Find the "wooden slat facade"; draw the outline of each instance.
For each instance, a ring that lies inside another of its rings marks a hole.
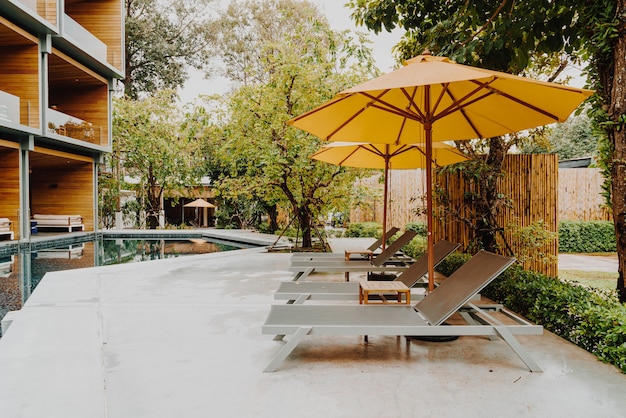
[[[109,118],[108,109],[108,81],[74,60],[65,54],[54,48],[49,59],[49,97],[50,103],[54,103],[59,111],[83,120],[92,124],[94,131],[93,137],[77,138],[85,141],[104,146],[108,146],[108,122]]]
[[[31,158],[31,174],[30,178],[31,190],[31,214],[76,215],[82,215],[85,229],[89,231],[94,230],[94,201],[95,195],[94,172],[94,165],[91,159],[40,147],[36,147]]]
[[[0,67],[0,90],[18,97],[20,101],[19,121],[11,121],[34,128],[40,128],[40,86],[39,53],[38,38],[17,27],[5,19],[0,18],[0,53],[3,59],[3,63]]]
[[[57,25],[57,1],[53,0],[37,0],[37,13],[43,18],[53,25]]]
[[[67,14],[79,23],[91,33],[107,45],[107,62],[119,70],[123,69],[124,50],[123,29],[123,24],[123,2],[119,1],[105,0],[88,1],[78,0],[65,0],[65,10]]]
[[[0,171],[2,178],[0,182],[0,218],[6,218],[10,219],[12,223],[11,227],[14,234],[14,239],[19,239],[20,234],[19,223],[20,210],[19,197],[19,167],[20,155],[19,148],[15,146],[7,141],[0,140]]]

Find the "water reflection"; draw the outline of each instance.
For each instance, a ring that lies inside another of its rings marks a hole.
[[[192,239],[183,241],[165,240],[100,239],[93,241],[79,243],[0,257],[0,319],[5,316],[7,312],[20,309],[39,283],[46,273],[57,271],[108,265],[130,263],[177,257],[187,255],[233,250],[239,248],[219,243],[209,242],[203,239]]]

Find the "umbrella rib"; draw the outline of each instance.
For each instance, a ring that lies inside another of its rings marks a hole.
[[[338,165],[340,165],[340,166],[344,164],[346,160],[347,160],[358,151],[361,147],[360,145],[358,146],[348,154],[345,158],[340,161]]]
[[[369,98],[375,102],[370,104],[368,106],[400,116],[414,120],[421,121],[422,115],[420,114],[415,114],[399,108],[381,99],[384,94],[390,90],[386,90],[384,93],[377,97],[373,96],[366,92],[359,92],[359,94],[363,95]],[[412,101],[407,94],[407,99],[408,97],[412,104]]]
[[[334,130],[326,137],[323,139],[330,140],[338,132],[351,122],[368,108],[371,107],[380,108],[380,107],[376,105],[377,102],[386,103],[379,98],[383,96],[390,90],[386,88],[379,96],[375,96],[368,94],[364,92],[359,92],[370,99],[374,101],[374,103],[368,103],[347,119]],[[387,110],[382,107],[381,110]],[[320,110],[322,108],[316,108]]]
[[[474,83],[491,92],[491,93],[499,95],[528,108],[533,110],[546,116],[556,121],[561,121],[559,117],[547,111],[529,103],[525,101],[519,99],[509,94],[495,88],[485,83],[480,82],[476,80],[470,80]]]
[[[292,119],[287,121],[287,124],[291,124],[292,125],[296,122],[301,119],[309,116],[325,109],[328,107],[333,105],[346,99],[350,97],[350,95],[346,95],[342,97],[341,97],[336,100],[331,100],[320,106],[302,114]]]
[[[465,111],[464,107],[469,105],[475,102],[475,100],[479,100],[489,95],[483,95],[479,98],[472,100],[465,104],[461,105],[462,101],[458,101],[452,92],[447,88],[449,84],[446,84],[445,93],[452,99],[453,105],[456,104],[458,105],[458,110],[461,114],[463,118],[479,138],[483,138],[483,136],[477,128],[473,121],[470,119]],[[452,106],[445,110],[448,112],[453,111]],[[449,113],[444,113],[443,116],[439,115],[435,118],[446,116],[444,115]],[[470,94],[472,94],[479,90],[476,90]],[[442,90],[442,95],[444,93]]]
[[[412,109],[418,116],[418,118],[411,118],[423,123],[426,119],[426,116],[415,102],[415,95],[417,92],[417,88],[413,88],[413,94],[410,96],[405,88],[401,88],[400,90],[407,99],[409,103],[409,107],[406,109]]]

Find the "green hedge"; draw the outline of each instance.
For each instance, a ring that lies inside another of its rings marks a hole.
[[[427,237],[427,224],[422,222],[415,222],[413,223],[407,223],[405,227],[406,230],[409,230],[417,233],[421,236]]]
[[[613,222],[607,221],[561,221],[559,224],[559,252],[566,253],[583,253],[606,252],[616,252],[616,241]]]
[[[613,294],[588,289],[578,285],[561,281],[538,273],[524,270],[515,264],[483,290],[483,294],[521,315],[594,354],[600,360],[614,365],[626,374],[626,306],[620,303]],[[470,257],[464,254],[452,254],[436,269],[448,276]]]
[[[360,223],[351,223],[346,230],[345,235],[347,237],[353,238],[364,237],[373,237],[378,238],[382,237],[382,226],[380,223],[372,222],[362,222]]]

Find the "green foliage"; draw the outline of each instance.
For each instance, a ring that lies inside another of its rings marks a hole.
[[[557,154],[560,160],[584,157],[594,156],[598,155],[598,140],[592,131],[592,122],[586,114],[573,116],[563,123],[556,124],[546,129],[543,134],[545,137],[545,143],[538,144],[537,141],[521,146],[520,149],[522,153],[553,153]]]
[[[392,1],[387,0],[353,0],[347,4],[353,11],[353,17],[357,24],[361,24],[377,33],[384,29],[389,30],[401,26],[407,33],[396,49],[397,54],[405,59],[419,54],[428,49],[436,55],[448,56],[460,62],[518,74],[527,68],[535,56],[547,55],[564,52],[572,55],[580,46],[580,39],[576,37],[577,29],[575,23],[578,18],[575,7],[566,7],[561,3],[541,0],[522,2],[468,2],[464,0],[431,1],[427,0]]]
[[[118,182],[111,172],[103,173],[104,166],[99,166],[98,181],[98,201],[99,227],[105,229],[109,229],[115,226],[115,215],[119,194]]]
[[[336,33],[309,3],[286,0],[233,2],[219,20],[221,30],[217,46],[228,68],[228,77],[239,83],[238,87],[218,102],[216,112],[205,112],[205,117],[195,118],[193,123],[202,125],[203,147],[217,192],[230,203],[244,199],[270,207],[277,207],[288,213],[287,220],[295,219],[302,234],[304,247],[310,246],[313,227],[320,215],[332,210],[344,210],[350,198],[356,171],[312,160],[310,156],[321,146],[321,140],[287,125],[287,121],[329,99],[338,91],[376,73],[371,57],[364,48],[344,33]]]
[[[198,69],[204,69],[208,67],[211,52],[209,48],[213,42],[213,29],[206,12],[210,0],[181,0],[174,2],[159,0],[125,0],[125,35],[125,95],[136,100],[144,94],[152,94],[164,89],[176,89],[182,86],[188,77],[187,67],[191,66]]]
[[[370,222],[363,222],[359,223],[350,223],[345,233],[345,237],[353,238],[360,237],[373,237],[378,238],[382,237],[382,226],[380,223]]]
[[[554,241],[558,235],[556,232],[550,231],[544,221],[540,220],[532,223],[526,226],[522,226],[517,222],[511,222],[507,227],[511,232],[516,244],[516,252],[515,256],[520,263],[524,263],[528,261],[536,261],[547,264],[555,260],[556,256],[546,251],[548,249],[547,245]]]
[[[119,158],[126,175],[130,176],[137,180],[136,190],[138,199],[143,204],[151,227],[156,228],[163,190],[179,191],[198,182],[198,166],[200,157],[195,139],[189,137],[179,129],[179,111],[172,99],[173,92],[167,90],[139,101],[124,98],[114,101],[113,136],[114,158]],[[119,163],[113,162],[114,167]]]
[[[427,234],[427,224],[424,222],[412,222],[414,223],[409,223],[405,225],[405,230],[412,231],[417,233],[421,236],[426,236]]]
[[[612,222],[608,221],[561,221],[559,224],[559,252],[568,253],[616,252],[616,242],[614,226]]]
[[[402,252],[406,255],[413,258],[418,258],[423,255],[426,251],[427,247],[427,240],[425,236],[418,236],[414,237],[414,238],[402,248]]]
[[[483,290],[483,294],[521,315],[592,353],[601,361],[612,364],[626,374],[626,306],[618,301],[614,293],[591,290],[575,284],[565,282],[534,272],[524,270],[515,264]],[[470,257],[464,254],[452,254],[436,269],[445,275],[449,275]]]

